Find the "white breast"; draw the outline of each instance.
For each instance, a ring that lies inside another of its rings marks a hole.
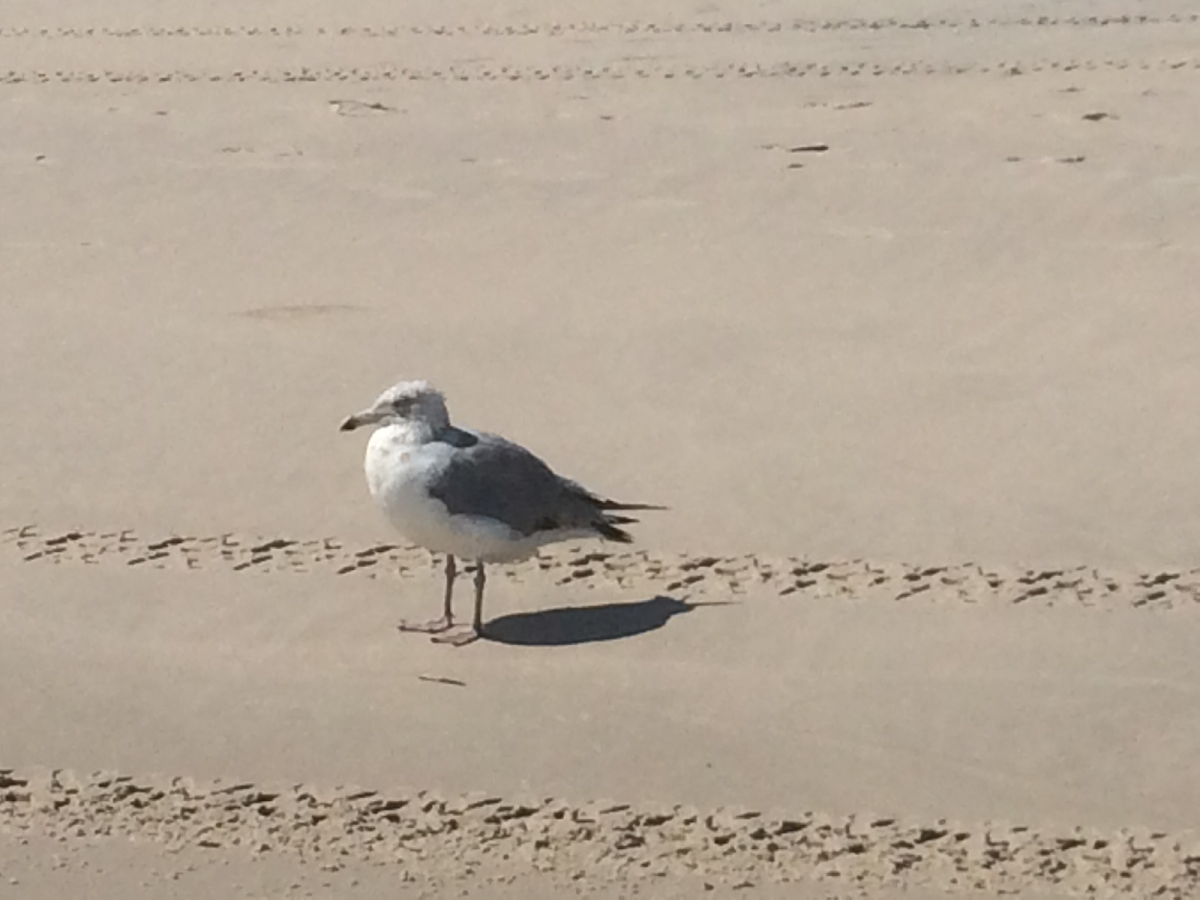
[[[370,493],[393,526],[408,540],[431,551],[491,562],[504,562],[526,558],[535,551],[540,541],[528,538],[501,522],[487,517],[450,514],[444,503],[428,494],[427,486],[431,478],[445,467],[454,448],[442,443],[412,443],[402,426],[390,425],[378,429],[372,434],[367,448],[364,467]]]

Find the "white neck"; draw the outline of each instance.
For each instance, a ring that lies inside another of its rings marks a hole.
[[[380,426],[372,437],[388,443],[395,443],[413,445],[429,443],[437,438],[440,430],[434,427],[431,423],[421,420],[406,419],[390,422]]]

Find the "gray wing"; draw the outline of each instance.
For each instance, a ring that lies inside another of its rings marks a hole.
[[[428,493],[444,503],[451,514],[486,516],[501,521],[523,535],[563,529],[593,529],[607,538],[628,542],[631,536],[614,525],[632,520],[611,516],[604,512],[603,501],[574,482],[560,477],[530,451],[497,435],[455,429],[450,442],[456,449],[448,463],[427,486]]]

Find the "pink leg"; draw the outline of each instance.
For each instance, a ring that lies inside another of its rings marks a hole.
[[[479,639],[483,636],[482,609],[482,603],[485,581],[484,566],[482,562],[477,562],[474,582],[475,590],[475,603],[473,623],[470,627],[463,626],[437,634],[431,639],[437,643],[443,643],[455,646],[463,646]]]
[[[444,600],[444,611],[442,616],[436,619],[424,622],[411,622],[403,619],[397,626],[399,631],[436,634],[440,634],[447,631],[453,627],[452,602],[453,585],[456,575],[456,567],[454,555],[448,555],[445,568],[446,582]]]

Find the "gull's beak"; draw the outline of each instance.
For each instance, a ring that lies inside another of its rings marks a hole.
[[[362,426],[372,424],[379,420],[379,414],[373,410],[367,410],[347,417],[339,426],[339,430],[348,432],[356,429]]]

